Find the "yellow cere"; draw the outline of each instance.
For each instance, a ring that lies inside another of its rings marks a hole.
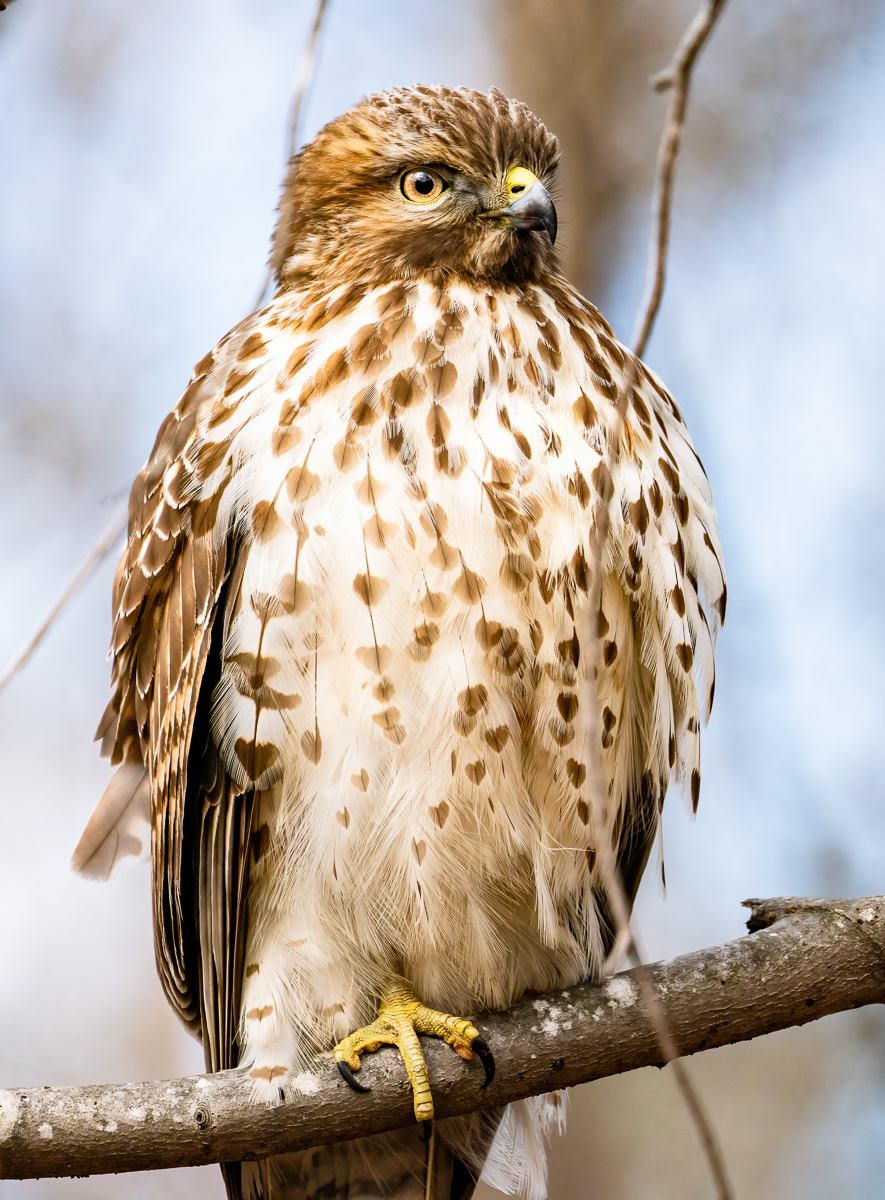
[[[512,195],[521,195],[528,191],[535,183],[539,182],[536,176],[525,167],[518,166],[511,169],[508,173],[505,182],[508,193]]]

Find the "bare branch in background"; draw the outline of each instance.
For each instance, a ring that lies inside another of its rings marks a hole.
[[[319,37],[325,17],[328,0],[319,0],[310,36],[306,44],[295,75],[288,127],[287,160],[297,153],[302,112],[313,78]]]
[[[664,288],[671,223],[671,215],[676,166],[686,114],[692,71],[698,56],[725,4],[725,0],[708,0],[688,28],[670,65],[653,80],[654,89],[661,91],[672,89],[673,93],[658,153],[655,186],[656,229],[653,239],[646,292],[634,336],[634,353],[640,358],[644,353],[660,306]]]
[[[292,1099],[273,1108],[253,1104],[248,1076],[240,1070],[170,1081],[0,1091],[0,1179],[14,1179],[111,1173],[247,1160],[404,1127],[414,1121],[412,1093],[400,1056],[385,1047],[364,1068],[374,1084],[369,1094],[354,1094],[338,1076],[329,1053],[317,1062],[317,1072],[291,1080]],[[885,1000],[885,896],[853,900],[785,899],[751,901],[750,936],[646,968],[648,984],[674,1038],[687,1054],[725,1045]],[[636,972],[626,972],[600,985],[584,985],[519,1002],[507,1012],[483,1015],[480,1025],[494,1048],[498,1069],[492,1085],[482,1088],[482,1074],[436,1039],[423,1040],[440,1118],[473,1111],[663,1062],[658,1035],[642,1002]]]
[[[607,845],[609,862],[604,872],[619,939],[627,943],[625,948],[635,963],[633,974],[639,984],[642,1002],[657,1039],[658,1046],[666,1063],[672,1067],[675,1079],[696,1129],[715,1184],[719,1200],[733,1200],[734,1193],[729,1180],[721,1147],[710,1117],[681,1057],[690,1050],[680,1049],[673,1035],[653,982],[652,971],[645,963],[643,954],[630,918],[628,902],[608,839],[602,839],[601,844]]]
[[[733,1193],[714,1126],[684,1064],[679,1061],[681,1052],[653,988],[630,921],[630,902],[625,892],[615,852],[608,835],[605,817],[605,793],[598,760],[592,755],[590,787],[599,866],[604,881],[616,935],[611,961],[622,950],[630,953],[635,963],[641,998],[665,1062],[672,1065],[675,1078],[697,1132],[713,1178],[719,1200],[733,1200]],[[638,321],[642,334],[634,352],[641,357],[659,309],[665,278],[675,164],[685,118],[691,71],[701,48],[726,0],[710,0],[695,18],[683,38],[670,67],[658,78],[674,88],[674,97],[662,137],[655,194],[659,233],[650,250],[648,272],[652,285]],[[611,495],[604,485],[594,510],[591,612],[602,611],[603,552],[608,540]],[[621,445],[626,404],[636,382],[637,361],[628,356],[624,381],[615,398],[616,422],[612,443],[616,447]],[[602,678],[602,637],[594,638],[591,680]],[[600,702],[596,697],[594,729],[590,732],[591,744],[600,745],[602,728]],[[613,466],[608,462],[610,480]]]
[[[124,504],[117,512],[74,576],[67,585],[46,617],[22,650],[9,665],[0,677],[0,693],[26,665],[64,609],[113,549],[125,531],[127,520],[127,508]]]
[[[64,609],[114,547],[126,529],[127,511],[125,504],[111,522],[44,620],[21,652],[10,664],[0,678],[0,692],[23,669]],[[303,108],[313,78],[318,42],[329,0],[318,0],[312,30],[302,54],[294,79],[287,135],[287,160],[295,153]],[[271,281],[271,272],[269,266],[252,309],[260,307]]]
[[[292,97],[287,128],[286,155],[287,164],[298,148],[303,108],[313,79],[319,38],[329,0],[318,0],[312,30],[304,49],[294,77]],[[266,269],[262,284],[253,304],[251,312],[262,307],[272,281],[272,270],[269,264]]]

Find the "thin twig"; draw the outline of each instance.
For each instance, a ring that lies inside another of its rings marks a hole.
[[[298,136],[300,132],[302,112],[313,78],[319,38],[326,12],[328,0],[318,0],[317,7],[310,36],[305,46],[295,75],[288,127],[287,150],[287,160],[295,154],[298,146]]]
[[[646,291],[634,334],[634,352],[639,358],[644,354],[661,302],[665,283],[666,263],[670,234],[676,162],[679,153],[687,106],[692,71],[698,56],[725,4],[725,0],[708,0],[688,28],[670,65],[651,81],[657,91],[673,90],[664,130],[658,152],[654,196],[656,227],[652,242]]]
[[[614,924],[615,948],[628,952],[634,963],[634,976],[639,984],[642,1002],[664,1060],[670,1066],[696,1129],[715,1184],[719,1200],[733,1200],[734,1194],[729,1181],[722,1151],[710,1118],[681,1057],[682,1053],[674,1038],[654,987],[631,918],[630,909],[613,846],[604,823],[600,772],[590,786],[594,828],[600,832],[597,838],[597,860],[604,882]],[[601,672],[591,673],[599,679]]]
[[[733,1193],[728,1179],[723,1156],[711,1121],[683,1063],[679,1062],[681,1055],[651,985],[630,919],[630,909],[606,823],[604,791],[600,766],[596,756],[591,754],[588,774],[593,825],[597,833],[597,859],[611,907],[615,936],[615,949],[629,952],[635,963],[643,1001],[650,1022],[655,1031],[663,1058],[670,1064],[695,1126],[715,1183],[719,1200],[733,1200]],[[603,490],[595,509],[591,604],[590,612],[601,611],[603,552],[608,539],[610,494]],[[615,444],[620,442],[625,403],[634,385],[637,371],[636,360],[629,358],[624,384],[615,402],[616,409]],[[602,638],[598,636],[593,641],[589,677],[594,681],[602,678]],[[601,705],[597,694],[596,703],[590,707],[596,718],[590,731],[591,744],[601,745]]]
[[[125,504],[117,512],[43,621],[22,650],[10,664],[0,678],[0,693],[28,662],[63,610],[111,551],[126,530],[127,510]]]
[[[319,38],[329,0],[318,0],[311,32],[305,46],[294,77],[286,140],[286,163],[294,156],[298,147],[301,128],[302,113],[314,74]],[[269,264],[253,305],[253,311],[259,309],[263,304],[272,280],[272,270]]]
[[[13,660],[0,678],[0,692],[23,669],[68,603],[98,567],[125,531],[127,515],[125,505],[116,515],[46,617],[19,655]],[[287,160],[292,157],[297,147],[302,113],[312,80],[314,71],[318,42],[329,0],[318,0],[311,33],[305,46],[294,79],[286,142]],[[260,308],[271,281],[271,272],[269,266],[252,309]]]
[[[607,851],[608,862],[602,864],[619,939],[626,941],[626,947],[634,963],[634,977],[639,985],[645,1012],[655,1032],[659,1048],[665,1061],[671,1068],[695,1126],[711,1171],[720,1200],[733,1200],[733,1192],[728,1176],[721,1147],[711,1121],[682,1059],[682,1053],[673,1036],[656,991],[634,928],[631,923],[629,906],[610,842],[604,837],[600,843]]]
[[[638,359],[644,351],[660,307],[666,273],[675,168],[686,112],[692,68],[726,0],[708,0],[687,30],[669,68],[654,80],[658,91],[673,87],[674,93],[658,153],[655,193],[657,228],[650,250],[647,295],[640,312],[634,357],[628,356],[624,380],[615,398],[615,419],[611,440],[604,450],[609,476],[613,478],[612,459],[623,441],[625,410],[638,376]],[[732,1200],[733,1194],[714,1127],[681,1059],[681,1053],[654,990],[630,920],[630,908],[609,834],[601,769],[596,757],[590,754],[592,776],[589,780],[599,865],[610,904],[615,936],[614,949],[609,961],[622,949],[631,953],[645,1009],[665,1061],[671,1065],[709,1165],[719,1200]],[[602,609],[603,560],[609,532],[611,495],[604,479],[594,515],[591,612]],[[594,638],[590,679],[602,679],[602,637]],[[598,746],[602,733],[601,704],[597,694],[595,707],[596,727],[589,733]]]

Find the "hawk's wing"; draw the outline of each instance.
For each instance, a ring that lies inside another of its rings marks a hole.
[[[199,489],[200,465],[196,429],[198,415],[219,400],[256,318],[248,319],[198,365],[188,388],[161,428],[149,460],[135,481],[129,503],[129,540],[116,575],[113,602],[113,694],[98,731],[103,753],[121,766],[101,801],[74,856],[74,865],[88,873],[109,874],[118,856],[132,849],[115,828],[116,819],[130,818],[136,796],[147,791],[137,772],[142,769],[150,791],[155,947],[158,970],[168,999],[185,1024],[203,1040],[208,1070],[218,1070],[237,1064],[236,1036],[244,953],[253,793],[235,785],[222,767],[209,732],[210,705],[231,610],[246,558],[233,536],[220,539],[214,531],[220,496],[230,479],[229,472],[212,496]]]

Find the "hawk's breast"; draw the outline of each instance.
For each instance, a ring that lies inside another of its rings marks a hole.
[[[402,905],[382,906],[393,940],[414,939],[416,929],[439,930],[455,894],[507,890],[511,906],[537,913],[541,938],[554,945],[581,926],[589,939],[595,840],[601,824],[615,830],[635,781],[646,777],[661,794],[672,769],[695,770],[699,689],[712,686],[712,639],[697,594],[715,602],[723,589],[707,483],[672,401],[643,372],[624,421],[613,401],[625,358],[601,318],[570,293],[475,294],[466,288],[398,284],[382,290],[333,292],[305,311],[282,294],[252,336],[254,357],[232,367],[214,408],[200,415],[198,461],[202,503],[217,503],[212,538],[238,537],[242,561],[212,725],[226,767],[238,784],[271,794],[277,852],[298,860],[297,886],[315,895],[364,897],[377,918],[379,895],[402,897]],[[593,526],[604,506],[608,513],[605,544],[597,549]]]

